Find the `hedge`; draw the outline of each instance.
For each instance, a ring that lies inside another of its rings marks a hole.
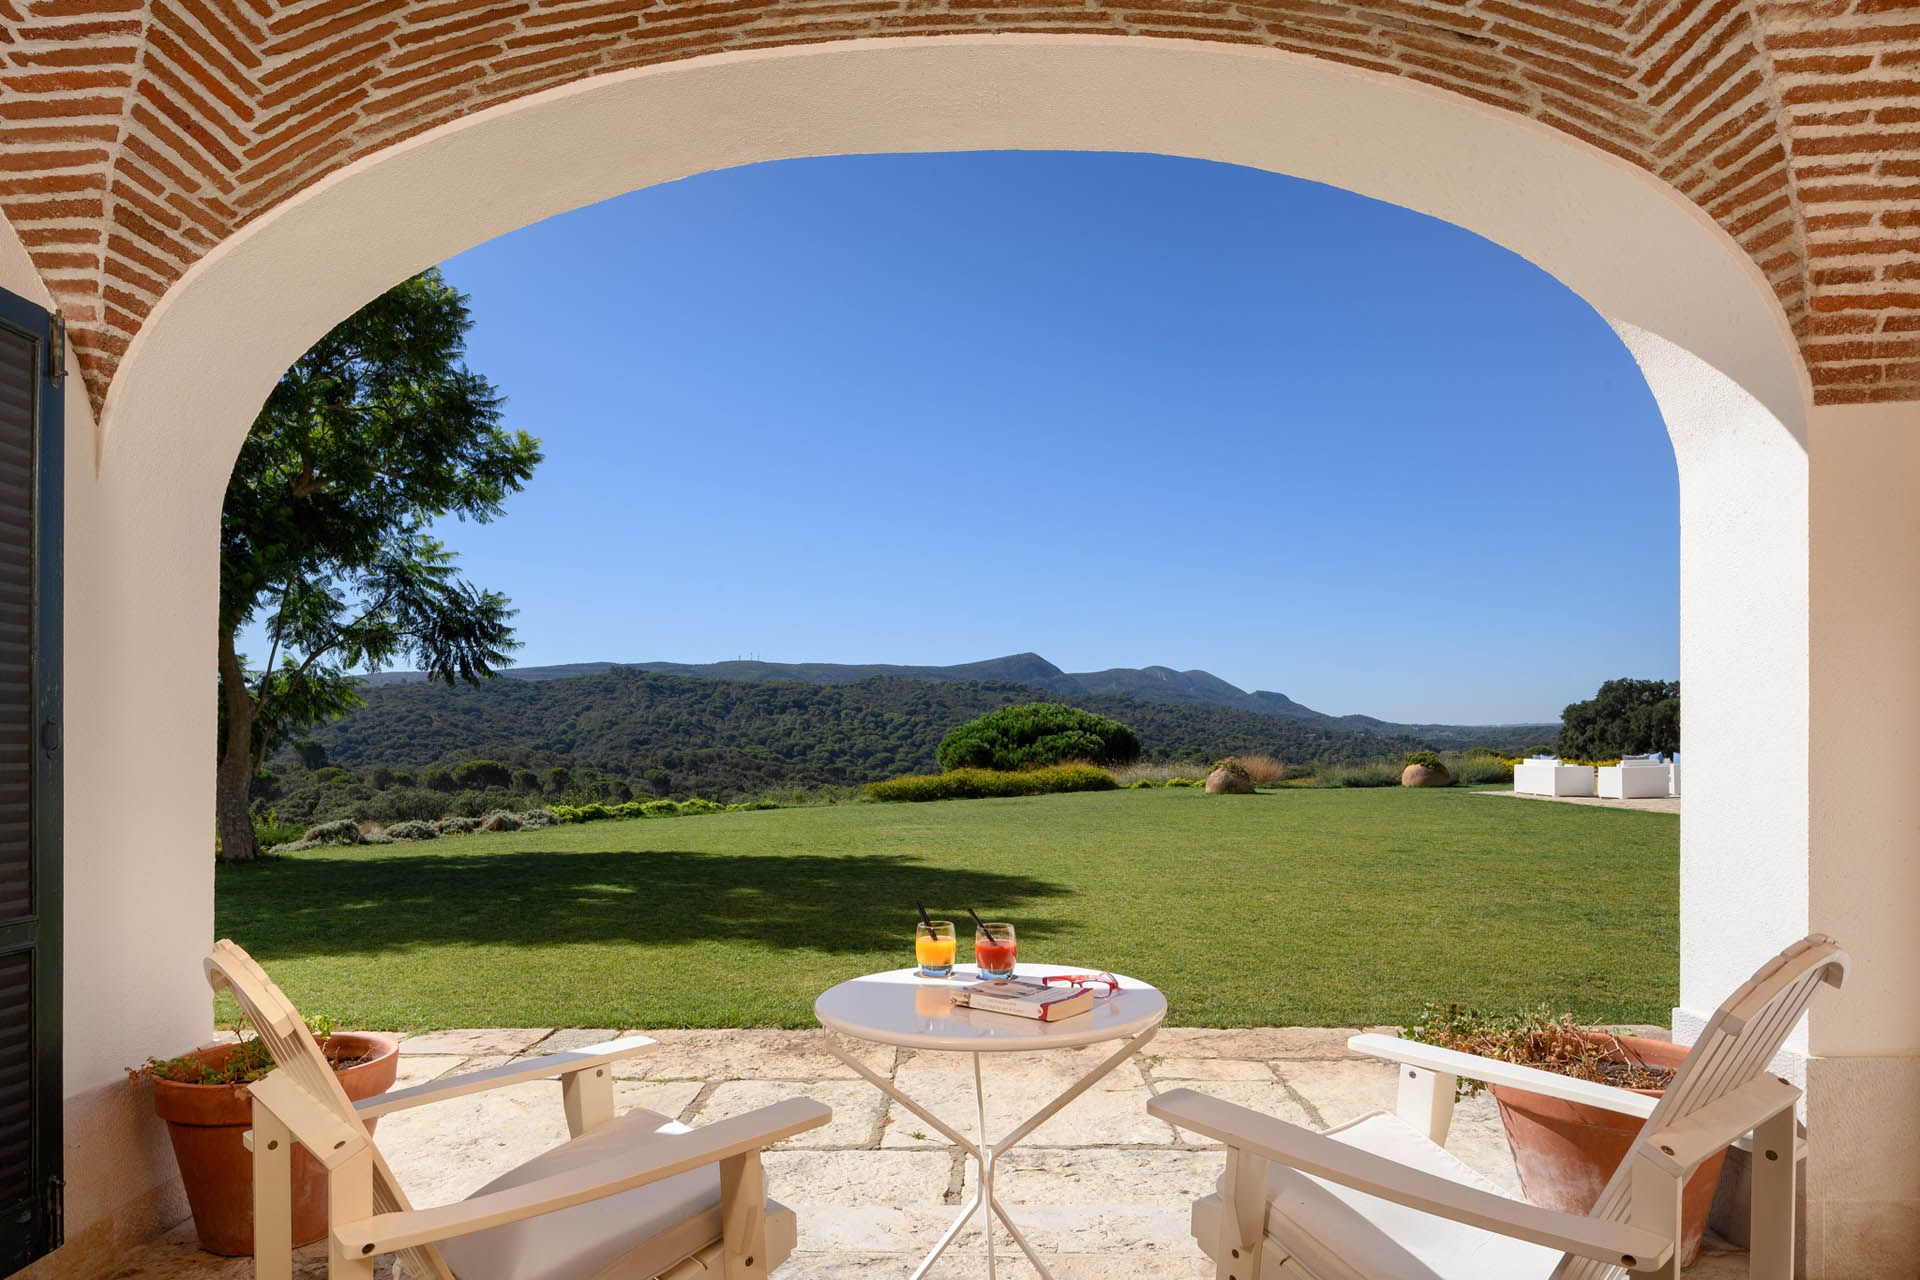
[[[1067,765],[1021,771],[961,768],[936,775],[911,775],[867,785],[866,793],[875,800],[891,802],[916,802],[951,799],[969,799],[1117,789],[1118,785],[1110,773],[1088,765]]]

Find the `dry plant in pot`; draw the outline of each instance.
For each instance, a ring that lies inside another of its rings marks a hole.
[[[1488,1015],[1457,1005],[1429,1004],[1419,1019],[1402,1030],[1407,1039],[1659,1097],[1687,1056],[1688,1048],[1668,1042],[1578,1025],[1570,1013],[1554,1016],[1544,1009],[1525,1015]],[[1585,1216],[1592,1208],[1643,1126],[1643,1121],[1589,1105],[1552,1098],[1528,1090],[1461,1079],[1458,1093],[1465,1098],[1488,1088],[1496,1100],[1526,1199],[1543,1207]],[[1725,1158],[1724,1150],[1701,1165],[1687,1184],[1682,1197],[1681,1265],[1689,1265],[1696,1259]]]
[[[242,1138],[252,1124],[250,1085],[275,1069],[267,1049],[257,1036],[248,1036],[235,1043],[212,1045],[169,1060],[153,1059],[128,1073],[136,1082],[151,1081],[156,1114],[166,1122],[202,1249],[219,1254],[247,1257],[253,1253],[252,1157]],[[332,1031],[329,1019],[314,1017],[307,1021],[349,1099],[356,1101],[383,1093],[394,1085],[398,1067],[397,1042],[390,1036]],[[311,1243],[325,1234],[327,1181],[323,1167],[303,1149],[295,1149],[292,1160],[293,1237],[295,1244]]]

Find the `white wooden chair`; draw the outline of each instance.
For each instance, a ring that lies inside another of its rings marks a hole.
[[[827,1123],[830,1109],[807,1098],[788,1100],[694,1130],[640,1108],[615,1116],[610,1063],[646,1051],[654,1042],[639,1036],[448,1078],[351,1103],[297,1010],[244,950],[223,939],[204,962],[211,986],[232,991],[270,1051],[277,1068],[252,1086],[256,1280],[291,1280],[290,1142],[304,1146],[328,1170],[328,1275],[331,1280],[371,1280],[377,1256],[395,1253],[413,1280],[758,1280],[784,1261],[796,1242],[794,1214],[766,1197],[760,1152],[782,1139]],[[363,1122],[391,1112],[513,1084],[558,1078],[571,1139],[489,1183],[463,1202],[414,1210],[368,1134]]]
[[[1216,1194],[1195,1203],[1192,1231],[1222,1280],[1613,1280],[1629,1270],[1676,1278],[1682,1189],[1691,1173],[1715,1152],[1750,1134],[1753,1150],[1751,1276],[1789,1280],[1793,1273],[1798,1091],[1766,1071],[1822,982],[1839,986],[1849,960],[1832,940],[1816,935],[1797,943],[1766,964],[1715,1013],[1661,1098],[1386,1036],[1353,1036],[1350,1047],[1401,1064],[1397,1113],[1378,1112],[1321,1134],[1188,1090],[1172,1090],[1147,1104],[1152,1115],[1227,1144],[1226,1165]],[[1458,1077],[1507,1084],[1644,1118],[1645,1126],[1589,1216],[1550,1211],[1508,1196],[1443,1150]]]

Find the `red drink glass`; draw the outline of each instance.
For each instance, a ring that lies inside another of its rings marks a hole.
[[[1017,955],[1017,942],[1013,924],[1001,922],[984,922],[984,928],[976,930],[975,952],[977,969],[983,978],[994,979],[1012,977]]]

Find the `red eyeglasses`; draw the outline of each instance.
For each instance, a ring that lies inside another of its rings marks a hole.
[[[1041,980],[1043,985],[1064,984],[1080,987],[1107,988],[1104,992],[1095,989],[1095,998],[1109,998],[1119,992],[1120,985],[1116,977],[1110,973],[1102,972],[1095,974],[1066,974],[1045,976]]]

